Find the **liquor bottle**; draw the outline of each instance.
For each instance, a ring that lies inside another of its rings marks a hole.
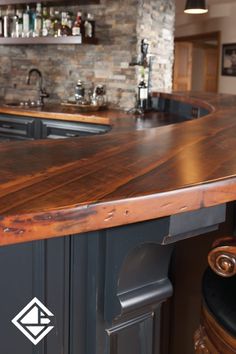
[[[67,12],[62,12],[61,15],[61,36],[68,36],[72,35],[72,31],[69,27],[67,21]]]
[[[23,29],[22,36],[25,37],[29,37],[30,35],[30,10],[29,5],[26,6],[26,10],[23,14]]]
[[[57,10],[54,11],[53,26],[54,36],[56,37],[60,37],[61,35],[61,29],[60,12]]]
[[[35,25],[36,9],[34,8],[30,8],[29,13],[29,34],[30,38],[31,36],[35,36]]]
[[[81,28],[82,24],[82,14],[81,12],[77,12],[77,16],[72,28],[72,35],[75,36],[80,36],[82,32]]]
[[[49,32],[49,36],[54,36],[54,26],[55,16],[54,9],[55,8],[51,7],[49,9],[49,17],[50,25]]]
[[[11,32],[10,31],[11,24],[10,21],[11,23],[10,12],[10,6],[8,6],[5,14],[3,18],[3,36],[5,37],[9,37]]]
[[[48,36],[50,31],[51,25],[51,20],[49,16],[47,7],[43,7],[42,22],[42,36]]]
[[[4,33],[3,28],[3,22],[2,11],[0,8],[0,37],[3,37]]]
[[[38,37],[41,36],[42,32],[42,21],[41,8],[41,4],[39,3],[37,3],[36,8],[36,14],[34,20],[34,30],[33,35],[34,37]]]
[[[12,38],[17,38],[17,34],[18,20],[18,16],[16,12],[15,12],[13,16],[12,17],[11,35]]]
[[[72,34],[72,30],[74,22],[73,19],[73,13],[71,12],[67,12],[67,24],[71,31],[71,35]]]
[[[138,99],[139,107],[144,110],[146,110],[148,105],[148,88],[146,83],[144,79],[145,78],[142,78],[138,86]]]
[[[23,27],[23,15],[22,10],[17,9],[16,14],[18,16],[18,20],[16,24],[16,37],[18,38],[22,37]]]
[[[84,37],[87,38],[94,38],[95,36],[95,22],[92,15],[89,13],[88,13],[84,23]]]

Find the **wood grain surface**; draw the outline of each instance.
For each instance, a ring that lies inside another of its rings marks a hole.
[[[207,107],[212,111],[208,116],[178,124],[159,126],[153,113],[141,118],[116,112],[105,113],[114,127],[108,134],[77,139],[12,142],[0,144],[0,162],[1,166],[0,183],[0,245],[73,234],[143,221],[228,202],[236,199],[236,96],[195,94],[182,96],[176,94],[170,97]],[[163,114],[163,125],[165,119]]]

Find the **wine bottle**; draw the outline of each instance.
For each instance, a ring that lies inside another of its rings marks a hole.
[[[144,79],[145,78],[142,78],[138,86],[138,97],[139,107],[143,109],[143,110],[147,109],[148,97],[148,88],[146,83]]]

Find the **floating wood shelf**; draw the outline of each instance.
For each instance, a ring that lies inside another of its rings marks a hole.
[[[61,37],[40,37],[20,38],[0,38],[0,45],[29,45],[37,44],[89,44],[94,45],[98,44],[98,40],[96,38],[92,39],[83,39],[81,43],[81,38],[78,36],[63,36]]]
[[[46,0],[42,3],[53,6],[56,5],[63,6],[76,5],[80,6],[80,5],[99,4],[100,2],[100,0],[80,0],[78,3],[78,0]],[[35,4],[40,1],[36,0],[0,0],[0,6],[15,5],[20,5],[24,6],[26,4]]]

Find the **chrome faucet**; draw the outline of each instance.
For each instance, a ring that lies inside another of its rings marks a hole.
[[[31,74],[36,73],[38,75],[39,79],[39,104],[41,107],[44,103],[44,98],[49,97],[49,95],[43,87],[43,80],[41,71],[36,68],[31,68],[33,69],[30,69],[27,76],[26,81],[27,84],[30,85]]]

